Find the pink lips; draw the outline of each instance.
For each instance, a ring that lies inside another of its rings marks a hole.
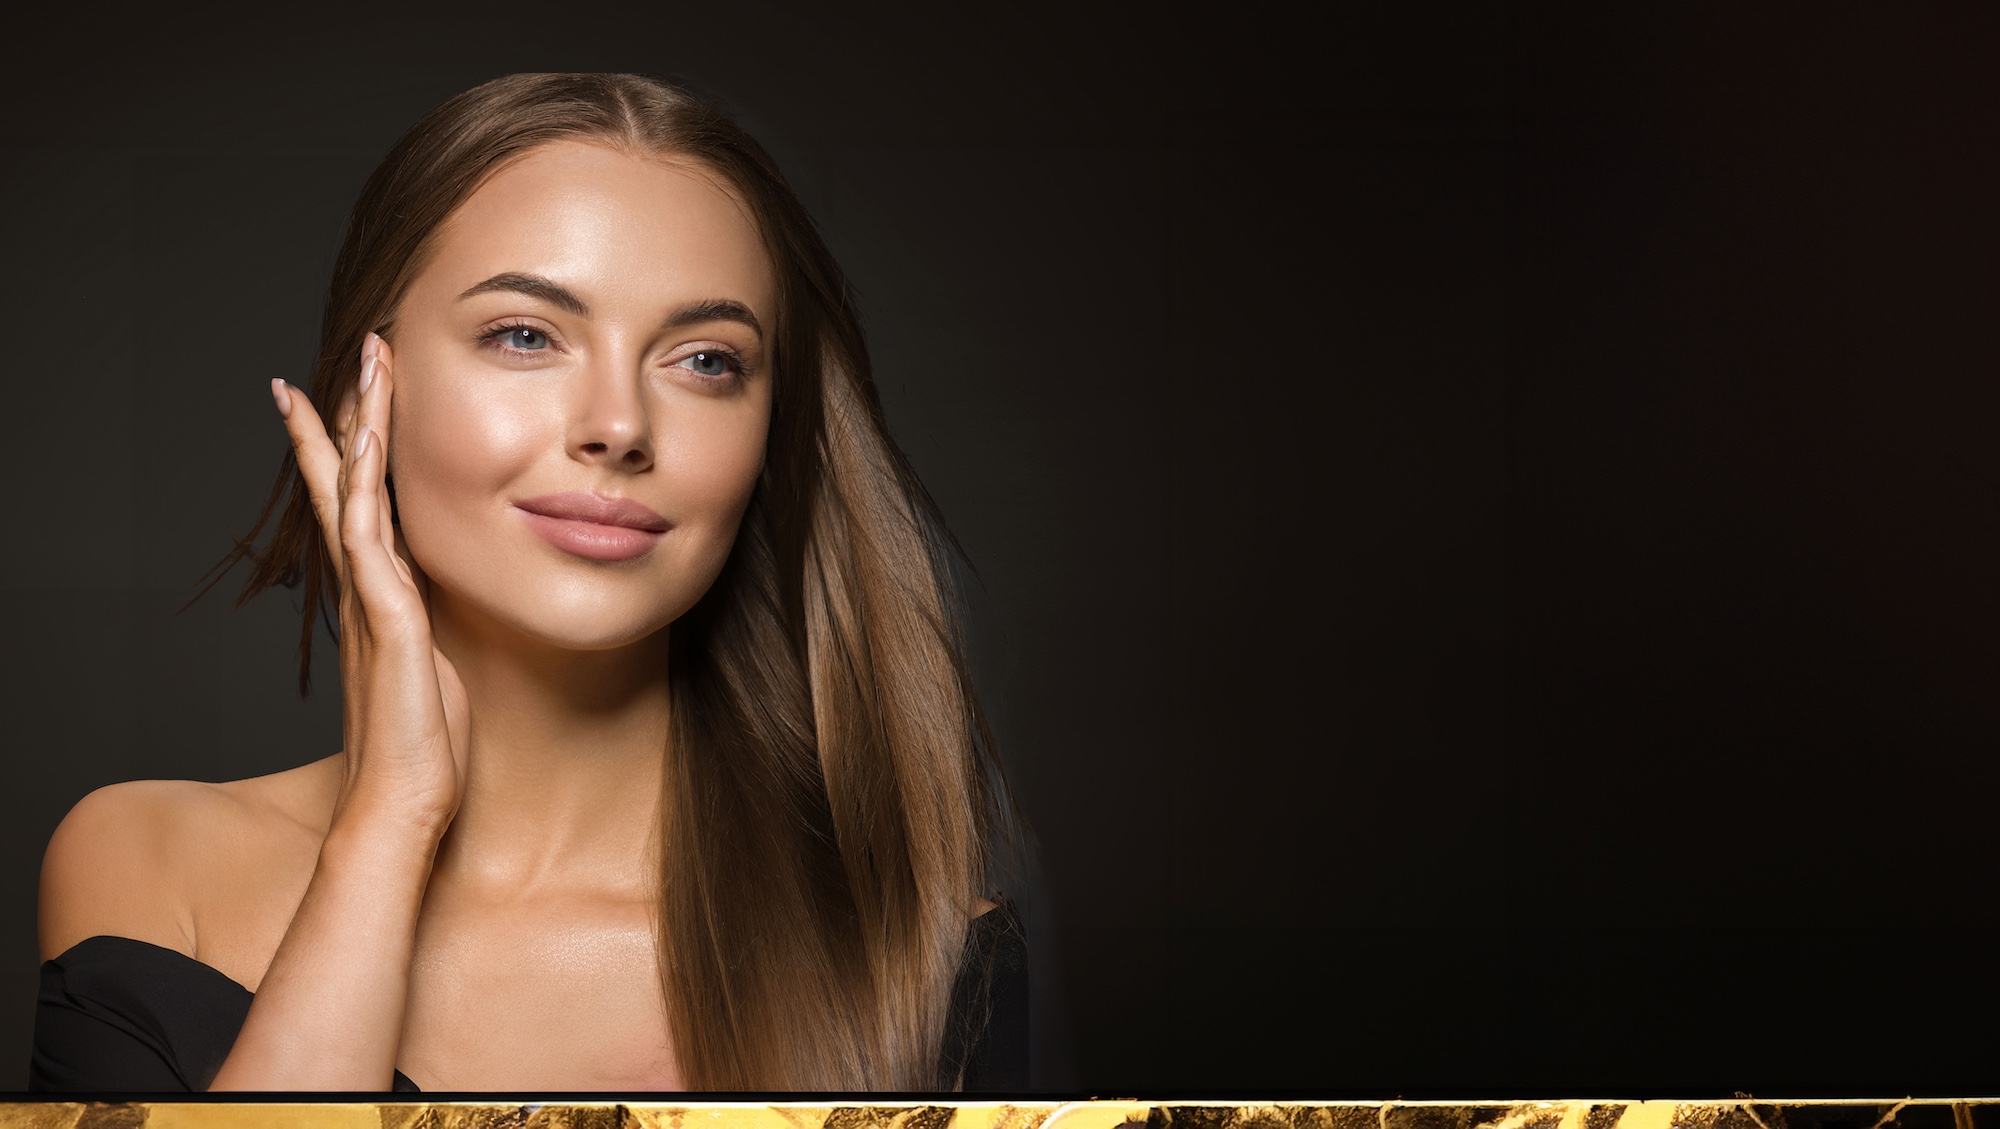
[[[629,499],[606,498],[586,492],[569,492],[514,501],[531,527],[555,547],[585,558],[610,561],[634,559],[653,549],[671,524],[657,513]]]

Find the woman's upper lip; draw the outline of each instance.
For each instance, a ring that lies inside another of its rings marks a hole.
[[[655,532],[665,532],[671,525],[664,517],[631,499],[609,498],[586,492],[567,492],[517,500],[514,505],[529,512],[552,518],[583,521]]]

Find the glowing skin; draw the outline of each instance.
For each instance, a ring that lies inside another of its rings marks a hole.
[[[436,256],[412,286],[392,330],[396,384],[390,462],[402,530],[410,552],[433,582],[433,620],[472,630],[489,623],[538,642],[573,650],[616,649],[654,634],[690,607],[720,572],[762,464],[771,403],[763,341],[751,326],[713,317],[669,327],[676,314],[715,299],[739,302],[768,326],[772,317],[773,275],[753,225],[731,195],[692,166],[641,159],[594,146],[568,144],[535,150],[484,185],[447,224]],[[651,550],[624,562],[593,560],[552,547],[517,501],[574,491],[633,500],[672,525]],[[563,286],[588,307],[587,317],[514,290],[462,295],[490,279],[509,275],[535,276]]]
[[[698,600],[721,570],[762,467],[772,398],[763,336],[775,323],[775,275],[740,202],[695,165],[573,142],[534,149],[492,175],[449,220],[369,364],[369,389],[322,422],[301,393],[273,385],[341,575],[346,749],[300,769],[223,785],[167,780],[116,785],[86,797],[57,830],[44,861],[40,928],[45,958],[99,933],[145,940],[202,960],[257,993],[248,1016],[215,1089],[379,1090],[399,1068],[426,1089],[592,1091],[677,1088],[680,1078],[660,1001],[652,917],[658,868],[650,852],[668,721],[667,626]],[[402,528],[390,528],[385,457]]]

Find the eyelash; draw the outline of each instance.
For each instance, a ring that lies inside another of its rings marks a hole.
[[[534,324],[523,321],[507,321],[488,327],[477,335],[477,343],[483,346],[490,345],[505,354],[527,359],[547,350],[521,350],[505,344],[501,339],[515,330],[529,329],[553,340],[552,335]],[[710,376],[698,373],[690,373],[700,380],[717,383],[742,379],[750,375],[751,370],[740,354],[731,349],[716,347],[701,349],[680,360],[684,361],[696,356],[706,354],[719,356],[725,359],[733,371],[724,376]],[[677,361],[675,367],[682,367]]]
[[[480,332],[476,339],[478,344],[485,345],[491,344],[502,352],[517,356],[526,357],[543,351],[539,350],[520,350],[504,344],[498,340],[515,330],[526,329],[548,336],[547,332],[532,324],[524,321],[509,321],[496,324]]]

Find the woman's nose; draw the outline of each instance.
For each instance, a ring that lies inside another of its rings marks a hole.
[[[627,471],[641,471],[653,465],[654,455],[649,416],[636,364],[589,365],[580,376],[568,445],[573,456],[586,463],[600,463]]]

